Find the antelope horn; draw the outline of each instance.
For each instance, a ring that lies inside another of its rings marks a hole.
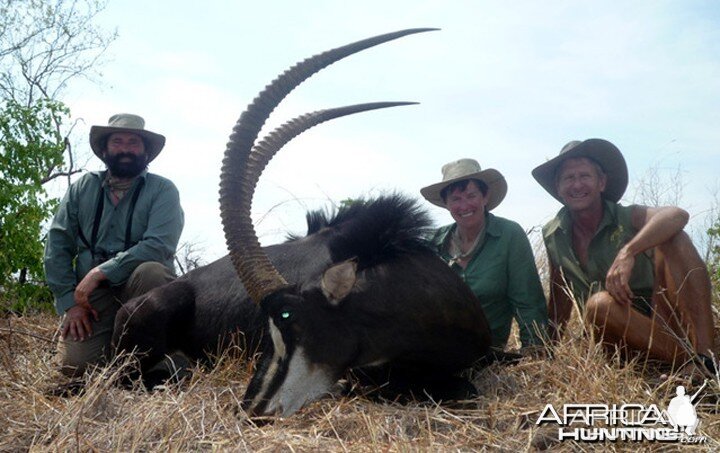
[[[326,121],[355,113],[376,109],[398,106],[417,104],[412,102],[379,102],[373,103],[361,104],[317,111],[299,116],[287,122],[270,133],[252,149],[247,161],[246,184],[254,190],[262,172],[275,154],[288,142],[306,130]],[[260,301],[267,295],[287,285],[286,281],[276,270],[269,261],[258,244],[256,251],[251,242],[239,242],[236,249],[231,249],[231,259],[237,252],[241,263],[237,270],[247,273],[247,279],[241,278],[253,301]],[[258,243],[253,229],[252,238]],[[240,204],[246,200],[237,200]]]
[[[234,128],[225,152],[221,174],[220,191],[221,216],[231,259],[240,278],[252,299],[258,303],[268,294],[287,285],[285,280],[274,267],[261,248],[250,217],[252,199],[255,187],[262,171],[275,153],[287,142],[307,129],[330,119],[366,110],[401,105],[405,103],[383,103],[365,104],[321,111],[301,116],[283,125],[268,135],[267,139],[253,148],[259,132],[269,115],[288,93],[316,72],[345,57],[373,46],[410,34],[434,30],[430,29],[410,29],[378,36],[327,51],[302,61],[280,75],[259,94],[240,117]]]
[[[417,102],[374,102],[321,110],[301,115],[285,123],[264,137],[252,150],[247,162],[247,176],[256,178],[252,180],[248,179],[247,185],[254,190],[264,169],[277,152],[286,144],[294,138],[309,129],[324,122],[345,116],[366,111],[399,106],[417,105]]]

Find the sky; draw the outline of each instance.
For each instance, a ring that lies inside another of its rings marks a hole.
[[[289,143],[272,161],[261,178],[253,204],[253,218],[263,246],[282,241],[287,233],[303,233],[307,209],[328,208],[342,200],[396,191],[420,198],[419,188],[441,181],[441,165],[466,156],[478,160],[482,167],[499,169],[509,184],[508,196],[493,213],[520,223],[527,230],[536,230],[562,207],[533,180],[530,170],[556,154],[571,139],[604,138],[618,146],[628,162],[631,183],[622,201],[626,204],[637,202],[653,187],[660,199],[676,202],[691,214],[689,230],[702,231],[720,190],[720,7],[717,1],[377,1],[160,1],[112,0],[97,22],[100,27],[119,32],[95,80],[73,82],[64,98],[77,122],[75,151],[86,156],[89,171],[104,168],[91,152],[86,138],[92,124],[106,125],[108,117],[117,112],[138,113],[146,119],[146,127],[167,137],[166,147],[149,170],[169,178],[178,186],[186,219],[182,242],[195,244],[206,263],[227,254],[219,214],[218,189],[221,161],[232,126],[259,91],[286,68],[311,55],[371,36],[407,28],[432,27],[442,30],[405,37],[336,62],[295,89],[272,115],[265,131],[301,114],[320,109],[373,101],[416,101],[420,104],[353,115],[317,126]],[[438,226],[452,221],[448,211],[424,202]]]

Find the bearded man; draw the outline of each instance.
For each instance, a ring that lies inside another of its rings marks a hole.
[[[46,278],[55,298],[57,312],[62,316],[61,339],[58,347],[63,375],[80,376],[90,365],[101,364],[111,357],[110,345],[115,316],[122,303],[174,279],[174,256],[184,223],[184,215],[180,204],[178,190],[169,179],[147,172],[147,165],[158,156],[165,143],[165,137],[145,129],[143,117],[131,114],[117,114],[110,118],[107,126],[92,126],[90,133],[90,145],[97,156],[106,164],[107,170],[87,173],[68,188],[49,229],[44,258]]]

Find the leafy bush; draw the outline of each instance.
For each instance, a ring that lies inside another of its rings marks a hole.
[[[43,269],[43,240],[42,225],[50,216],[57,206],[57,200],[48,196],[43,186],[50,174],[63,165],[63,153],[66,147],[65,140],[59,128],[70,112],[62,103],[50,100],[38,101],[27,107],[6,99],[0,106],[0,292],[3,296],[5,308],[18,309],[33,305],[36,297],[40,304],[48,298],[49,292],[42,282],[44,278]]]

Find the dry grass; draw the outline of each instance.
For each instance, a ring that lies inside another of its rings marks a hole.
[[[531,451],[538,428],[533,422],[547,402],[559,408],[564,403],[614,403],[633,402],[666,408],[678,382],[659,378],[664,370],[637,361],[626,363],[607,358],[582,335],[568,336],[557,348],[553,359],[527,358],[515,366],[496,365],[472,372],[472,378],[483,396],[454,405],[375,403],[359,397],[328,399],[311,404],[292,417],[259,426],[250,421],[239,407],[248,377],[248,365],[238,359],[225,358],[212,370],[197,369],[191,381],[149,394],[142,389],[123,390],[111,385],[119,367],[100,369],[86,376],[86,391],[82,396],[64,397],[49,396],[48,391],[65,380],[56,371],[53,340],[57,319],[49,316],[4,318],[0,324],[0,408],[0,451],[368,451],[472,451],[476,450]],[[700,433],[709,439],[703,447],[685,447],[710,451],[720,448],[719,386],[715,379],[698,409],[701,422]],[[552,447],[559,451],[588,451],[592,450],[643,451],[678,448],[678,444],[637,443],[595,444],[563,442]],[[576,318],[574,332],[582,330]]]

